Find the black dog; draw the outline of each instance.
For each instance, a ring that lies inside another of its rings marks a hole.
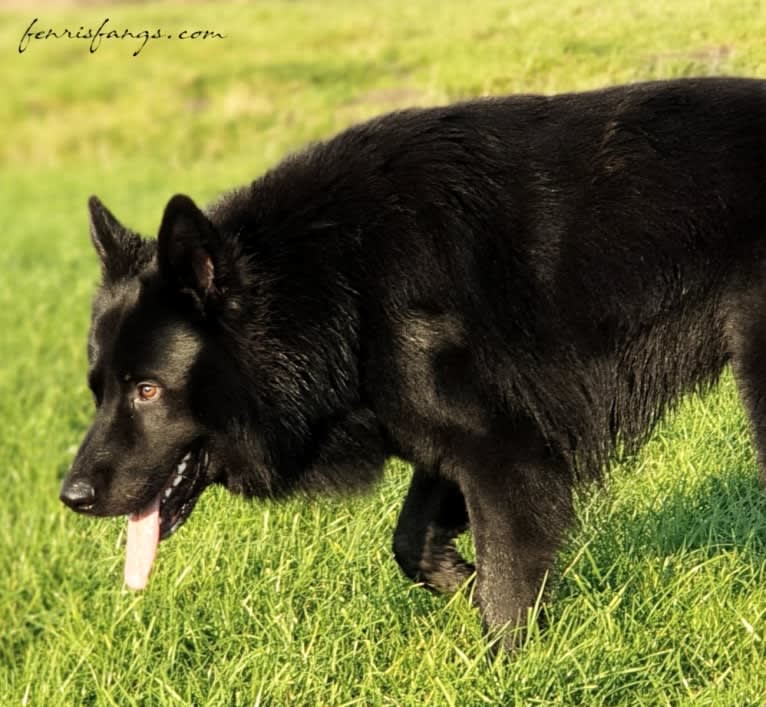
[[[229,193],[203,212],[185,195],[170,199],[155,242],[128,231],[94,198],[90,202],[91,234],[103,266],[103,284],[95,299],[89,346],[89,381],[98,409],[60,496],[73,509],[97,515],[131,514],[126,578],[133,587],[145,584],[158,541],[183,523],[205,487],[215,482],[248,496],[280,496],[296,490],[343,490],[375,483],[387,456],[398,454],[416,467],[395,535],[394,554],[407,575],[439,590],[453,590],[473,573],[452,543],[470,525],[477,554],[477,600],[489,628],[518,625],[534,602],[571,515],[573,483],[598,476],[617,444],[635,449],[664,410],[683,393],[711,384],[730,360],[752,421],[761,463],[766,452],[766,379],[760,363],[766,344],[766,83],[752,79],[703,79],[642,84],[580,94],[492,99],[383,116],[291,157],[251,185]]]

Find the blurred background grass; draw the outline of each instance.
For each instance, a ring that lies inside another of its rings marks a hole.
[[[746,426],[729,376],[715,396],[690,402],[659,431],[639,458],[617,468],[610,493],[582,502],[581,521],[562,557],[550,628],[513,661],[487,666],[476,615],[462,595],[450,601],[411,588],[399,575],[389,551],[390,535],[407,480],[407,469],[394,462],[385,483],[369,498],[315,504],[250,505],[220,493],[208,493],[187,527],[163,547],[150,590],[137,596],[120,588],[123,523],[76,518],[57,503],[57,486],[91,417],[84,377],[89,300],[99,273],[87,234],[85,200],[95,192],[128,224],[152,236],[168,196],[183,191],[203,202],[225,189],[249,181],[291,150],[379,112],[487,94],[567,91],[653,78],[717,74],[766,75],[766,8],[759,2],[539,0],[321,2],[264,0],[256,3],[0,3],[0,41],[3,48],[0,112],[0,465],[0,704],[763,704],[766,687],[764,642],[766,510],[754,480],[755,467]],[[40,30],[99,26],[105,17],[116,31],[211,29],[227,36],[221,40],[155,40],[133,58],[140,40],[106,41],[91,55],[86,40],[33,40],[21,55],[16,47],[34,17]]]

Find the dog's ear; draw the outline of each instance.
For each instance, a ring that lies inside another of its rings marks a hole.
[[[171,198],[165,209],[158,235],[158,257],[160,272],[166,280],[179,289],[190,291],[195,295],[203,306],[219,300],[222,296],[225,289],[222,285],[222,252],[220,236],[211,222],[188,196],[178,194]]]
[[[90,221],[90,233],[93,244],[100,259],[105,282],[114,282],[129,275],[137,270],[140,265],[139,255],[144,244],[140,236],[123,226],[96,196],[91,196],[88,202]]]

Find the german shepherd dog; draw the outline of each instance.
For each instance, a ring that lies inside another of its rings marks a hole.
[[[94,197],[89,201],[91,234],[104,276],[94,301],[88,347],[89,377],[96,414],[61,489],[61,499],[75,510],[99,516],[129,515],[125,581],[138,589],[146,584],[158,543],[184,523],[206,487],[216,483],[248,497],[281,497],[296,491],[342,491],[368,487],[378,479],[388,455],[411,461],[415,471],[394,535],[393,552],[405,575],[436,590],[455,591],[475,570],[455,549],[454,538],[470,527],[476,550],[476,599],[486,626],[511,647],[540,591],[572,515],[573,487],[601,475],[616,447],[635,449],[665,410],[684,393],[710,386],[730,361],[751,423],[762,470],[766,449],[766,82],[748,79],[718,78],[646,83],[559,96],[524,95],[393,113],[356,126],[292,156],[246,187],[231,191],[203,211],[183,194],[169,199],[155,241],[128,230]]]

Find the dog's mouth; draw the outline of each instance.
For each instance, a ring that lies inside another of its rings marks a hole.
[[[146,507],[128,516],[128,525],[125,570],[125,581],[128,587],[134,589],[143,589],[146,585],[156,554],[158,543],[171,535],[184,523],[191,513],[199,497],[208,484],[207,471],[209,464],[209,453],[203,448],[196,448],[188,451],[179,462],[165,485]]]
[[[159,495],[159,540],[164,540],[175,532],[187,519],[191,513],[199,497],[207,485],[206,480],[206,473],[209,462],[209,456],[206,450],[200,449],[195,452],[190,450],[178,464],[175,471]]]

